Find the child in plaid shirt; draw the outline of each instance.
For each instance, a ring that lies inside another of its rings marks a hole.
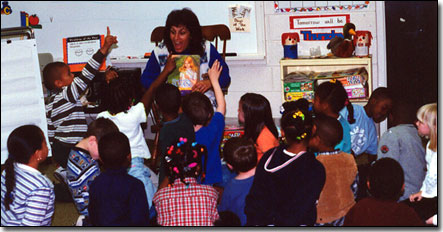
[[[196,179],[202,172],[201,167],[206,167],[206,165],[202,165],[202,155],[207,156],[207,152],[206,147],[189,142],[186,138],[180,138],[177,144],[169,146],[165,158],[166,174],[173,184],[160,189],[155,194],[153,200],[157,213],[157,224],[164,226],[213,226],[215,221],[220,217],[217,211],[217,206],[218,192],[211,186],[198,184]],[[202,177],[204,178],[205,174],[205,170],[203,170]]]

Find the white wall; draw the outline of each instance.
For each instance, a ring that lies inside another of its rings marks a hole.
[[[276,13],[274,9],[274,1],[263,1],[264,11],[265,49],[265,58],[248,60],[230,57],[227,57],[227,63],[230,69],[231,83],[228,94],[226,95],[227,107],[226,117],[233,118],[237,118],[238,101],[242,95],[248,92],[259,93],[263,95],[270,101],[274,118],[279,119],[281,116],[279,112],[282,102],[280,77],[280,66],[279,62],[283,55],[283,47],[281,44],[281,34],[287,32],[293,32],[289,26],[289,17],[293,15],[312,15],[325,14],[330,15],[335,13],[330,11],[294,13]],[[383,3],[379,4],[372,3],[366,10],[342,11],[334,14],[350,14],[350,19],[356,26],[358,30],[367,30],[371,31],[373,36],[372,45],[370,49],[370,54],[372,54],[373,70],[373,87],[374,89],[380,86],[385,86],[386,80],[385,68],[379,69],[379,56],[385,53],[379,49],[378,43],[384,44],[384,41],[377,41],[380,34],[384,39],[384,27],[381,31],[377,30],[380,25],[384,25],[384,21],[380,22],[380,18],[384,19],[384,9],[379,10]],[[113,62],[118,66],[145,67],[143,63],[138,63],[137,60],[119,63]],[[309,49],[309,45],[301,41],[299,45],[299,49]],[[326,47],[327,42],[317,42],[314,46],[322,46]],[[386,61],[382,61],[382,67],[384,67]]]

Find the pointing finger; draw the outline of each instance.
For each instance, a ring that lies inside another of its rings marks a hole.
[[[111,35],[110,34],[110,30],[108,26],[107,28],[107,36]]]

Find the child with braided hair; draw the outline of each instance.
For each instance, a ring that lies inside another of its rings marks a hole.
[[[311,114],[307,111],[298,109],[284,112],[281,121],[281,133],[284,138],[285,143],[266,152],[258,164],[253,183],[248,196],[246,197],[245,212],[247,219],[246,226],[263,226],[267,225],[284,226],[313,226],[317,218],[316,203],[325,182],[325,170],[323,166],[315,157],[313,153],[308,151],[308,142],[310,138],[313,124]]]
[[[351,143],[350,124],[354,123],[355,121],[353,113],[354,113],[352,105],[349,101],[347,93],[340,81],[336,81],[335,79],[331,81],[323,83],[318,86],[315,91],[314,104],[313,103],[315,114],[321,113],[326,115],[332,117],[336,118],[340,123],[342,127],[343,134],[342,139],[335,147],[335,148],[347,153],[351,153]],[[345,106],[349,113],[347,118],[345,118],[339,113]]]
[[[177,142],[177,144],[169,146],[165,155],[166,174],[172,184],[170,184],[166,187],[159,187],[159,189],[155,194],[153,200],[157,213],[157,224],[164,226],[214,226],[214,221],[219,218],[217,207],[218,192],[211,186],[197,183],[197,178],[200,176],[205,179],[205,171],[206,164],[202,165],[202,155],[207,161],[207,150],[205,146],[200,145],[195,142],[192,143],[186,138],[181,137]]]

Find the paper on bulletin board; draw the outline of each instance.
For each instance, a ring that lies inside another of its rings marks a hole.
[[[248,6],[240,5],[236,5],[234,6],[230,6],[229,9],[229,23],[230,31],[233,32],[250,32],[250,15],[252,8]]]
[[[80,72],[83,68],[96,52],[100,49],[104,42],[104,35],[91,35],[87,36],[83,36],[66,38],[63,39],[63,44],[64,62],[70,66],[71,72]],[[105,60],[100,67],[99,70],[105,70],[106,64]]]

